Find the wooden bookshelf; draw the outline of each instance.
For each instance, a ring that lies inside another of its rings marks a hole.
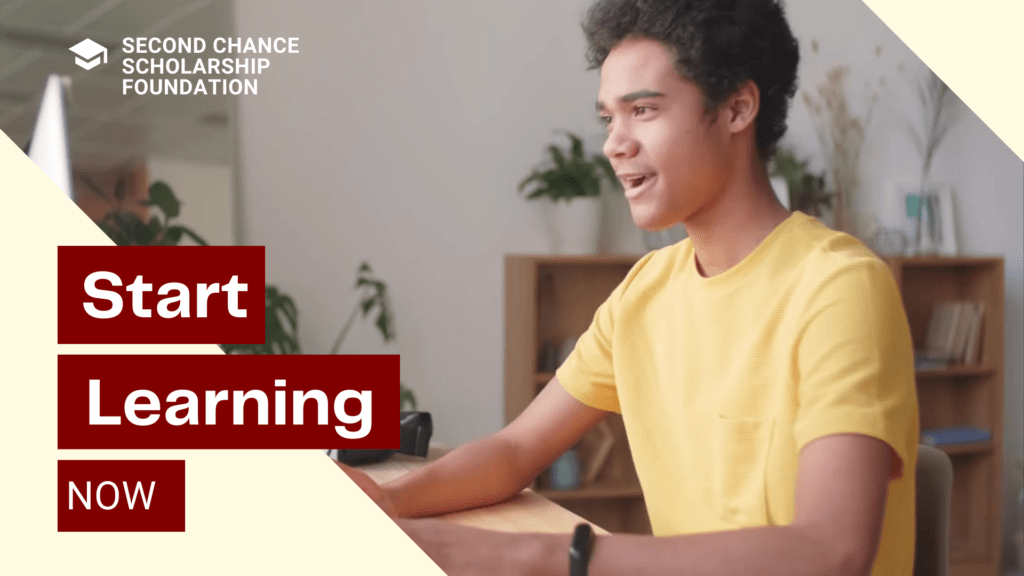
[[[505,423],[512,422],[554,376],[554,372],[538,370],[538,357],[542,342],[551,341],[559,350],[567,338],[580,336],[589,326],[598,307],[610,294],[640,257],[639,255],[559,256],[509,255],[505,262]],[[562,506],[611,532],[649,534],[651,530],[642,493],[633,464],[621,417],[614,415],[608,419],[616,440],[606,464],[594,481],[575,490],[552,490],[546,473],[541,474],[531,488]],[[597,434],[592,433],[585,437],[578,448],[584,469],[598,442]]]
[[[951,513],[950,556],[952,576],[995,576],[999,573],[1001,530],[1000,520],[1004,359],[1004,274],[1002,258],[956,257],[885,257],[900,290],[915,348],[922,347],[934,307],[938,302],[954,300],[982,301],[985,305],[979,365],[949,367],[944,369],[917,371],[917,381],[921,429],[955,426],[969,426],[990,431],[992,440],[980,443],[938,446],[952,458],[954,480]]]

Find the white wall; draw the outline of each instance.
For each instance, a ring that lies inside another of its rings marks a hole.
[[[541,158],[541,149],[560,128],[582,132],[599,144],[601,131],[593,116],[598,74],[585,71],[579,19],[590,0],[497,2],[438,0],[430,2],[292,2],[286,10],[266,2],[235,2],[238,36],[300,36],[301,54],[274,57],[271,69],[260,78],[260,95],[240,98],[242,242],[267,245],[267,279],[296,296],[301,316],[301,339],[308,352],[325,352],[356,298],[351,289],[359,261],[368,259],[393,292],[399,342],[385,348],[368,321],[353,330],[343,350],[352,353],[401,353],[403,378],[417,392],[423,408],[434,413],[437,439],[454,445],[497,431],[502,421],[503,303],[502,268],[505,253],[547,251],[539,208],[516,195],[515,185]],[[848,87],[853,97],[863,94],[864,82],[872,82],[880,96],[864,157],[863,189],[854,201],[857,212],[876,215],[882,225],[896,225],[900,217],[885,195],[889,181],[915,177],[919,166],[902,124],[911,113],[910,79],[922,64],[860,1],[790,0],[790,21],[802,44],[801,85],[812,91],[833,63],[850,63],[854,73]],[[934,178],[952,183],[956,190],[962,252],[1006,257],[1006,452],[1021,453],[1022,326],[1022,163],[969,111],[935,161]],[[605,251],[636,252],[642,247],[620,197],[606,199],[615,210],[608,220],[618,223],[603,240]],[[821,164],[809,115],[798,97],[792,112],[788,142]],[[819,41],[820,55],[811,55],[810,39]],[[1009,471],[1006,483],[1018,485]]]
[[[542,157],[542,148],[563,128],[591,136],[602,133],[593,111],[597,74],[586,72],[578,21],[584,2],[507,2],[296,2],[287,10],[249,1],[235,7],[239,36],[299,35],[301,54],[277,56],[260,81],[260,95],[240,98],[243,209],[242,238],[245,243],[267,245],[267,281],[278,284],[297,298],[302,342],[308,352],[326,352],[356,298],[351,288],[359,262],[365,258],[389,285],[395,308],[398,343],[383,347],[370,321],[356,326],[342,350],[352,353],[401,353],[403,378],[416,392],[423,408],[435,413],[436,438],[455,445],[495,431],[502,422],[503,350],[503,257],[505,253],[548,251],[539,205],[523,201],[515,185]],[[639,251],[639,232],[634,228],[604,241],[607,248],[619,251]]]
[[[235,221],[233,209],[234,188],[232,167],[227,164],[193,161],[169,158],[152,157],[147,160],[148,174],[150,182],[161,180],[167,183],[181,203],[181,212],[175,221],[191,229],[212,245],[233,245],[235,241]],[[182,244],[192,244],[184,240]]]

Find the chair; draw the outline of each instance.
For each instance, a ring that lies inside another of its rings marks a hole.
[[[953,471],[949,456],[943,451],[928,445],[919,445],[916,479],[917,490],[916,501],[916,531],[914,576],[949,576],[949,547],[950,517]]]

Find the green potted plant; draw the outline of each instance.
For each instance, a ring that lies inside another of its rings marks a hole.
[[[602,180],[617,186],[618,181],[608,160],[603,155],[586,156],[582,139],[573,133],[565,133],[570,141],[568,148],[564,149],[553,143],[547,146],[551,164],[535,169],[519,183],[518,190],[526,193],[527,200],[548,199],[546,215],[553,251],[557,253],[596,253],[600,229],[601,211],[600,197]]]
[[[167,184],[161,181],[157,181],[150,185],[147,199],[136,204],[148,208],[157,207],[159,212],[148,211],[149,219],[145,222],[139,214],[142,210],[133,210],[128,201],[127,192],[127,183],[123,178],[118,180],[113,193],[109,194],[83,175],[82,179],[89,190],[108,202],[111,208],[97,224],[106,235],[118,246],[138,245],[143,246],[176,246],[185,237],[189,237],[202,246],[208,244],[189,227],[178,224],[172,224],[171,221],[179,216],[181,204]]]
[[[822,207],[831,208],[834,194],[826,192],[824,175],[809,171],[807,161],[799,159],[793,151],[784,147],[780,147],[771,162],[769,168],[770,176],[783,179],[788,190],[789,206],[791,210],[798,210],[812,216],[818,217],[822,216]]]
[[[140,209],[128,202],[126,181],[119,180],[112,195],[108,194],[88,179],[83,179],[89,189],[109,202],[112,208],[97,224],[116,245],[163,246],[177,245],[183,237],[189,237],[201,245],[207,245],[206,241],[189,228],[171,221],[179,216],[181,204],[167,184],[159,181],[150,186],[148,199],[137,203],[142,206],[159,208],[159,213],[150,212],[148,221],[139,216]],[[293,299],[275,286],[267,284],[265,288],[265,340],[263,344],[224,344],[220,346],[226,354],[302,354],[297,332],[298,312]],[[359,268],[355,287],[364,293],[353,309],[329,353],[336,354],[353,322],[361,310],[363,318],[375,310],[377,314],[375,324],[386,343],[394,339],[393,317],[385,283],[373,276],[370,266],[364,262]],[[400,395],[402,408],[416,409],[416,398],[410,390],[401,384]]]
[[[225,344],[220,347],[228,354],[302,354],[298,336],[298,312],[292,298],[275,287],[268,285],[266,291],[265,340],[263,344]],[[372,313],[376,313],[375,325],[385,342],[394,341],[395,335],[392,313],[386,284],[374,276],[369,263],[363,262],[358,270],[355,288],[361,292],[361,298],[354,306],[333,345],[329,353],[333,355],[338,353],[345,338],[355,319],[360,316],[364,318]],[[401,382],[400,387],[400,405],[402,410],[408,408],[415,411],[418,406],[414,393]]]

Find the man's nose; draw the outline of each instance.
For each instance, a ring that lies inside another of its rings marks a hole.
[[[638,150],[638,146],[635,139],[628,132],[625,127],[620,125],[619,127],[613,126],[610,131],[603,147],[604,154],[609,158],[629,158],[636,155]]]

